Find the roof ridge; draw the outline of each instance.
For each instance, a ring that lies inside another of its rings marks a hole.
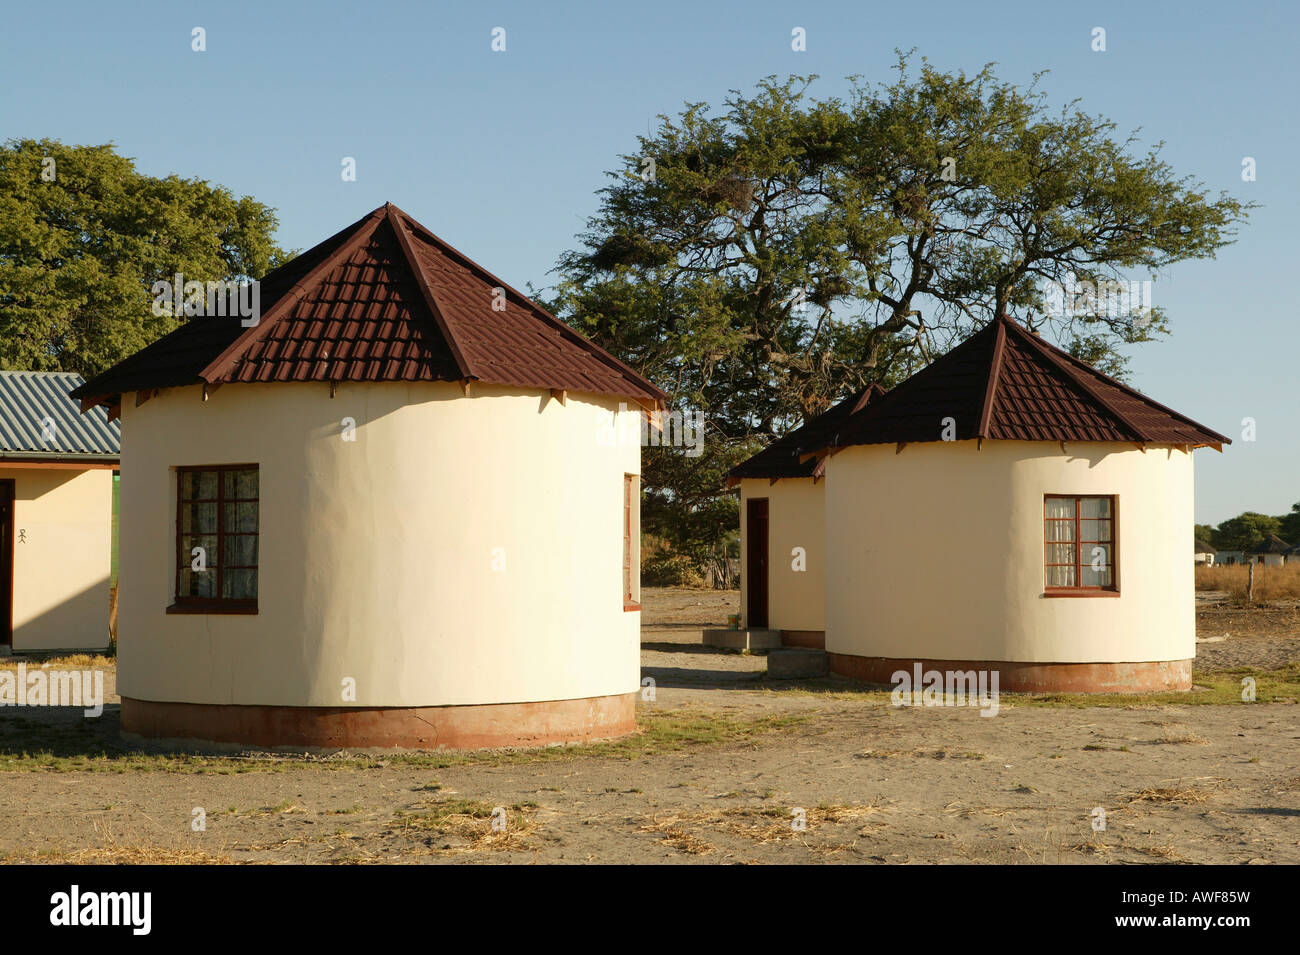
[[[437,297],[433,284],[412,245],[412,237],[401,219],[410,217],[389,201],[384,207],[386,220],[390,222],[403,255],[414,273],[423,298],[428,306],[464,379],[478,378],[445,316],[442,306]]]
[[[872,381],[864,388],[850,411],[850,415],[857,413],[869,404],[873,396],[877,391],[881,395],[886,394],[886,389],[879,385],[878,382]]]
[[[578,331],[557,318],[550,312],[465,254],[461,252],[395,205],[388,202],[387,206],[404,217],[427,236],[437,248],[473,274],[490,281],[516,297],[541,320],[581,347],[598,360],[623,374],[632,376],[633,380],[654,390],[660,391],[655,385],[637,371],[604,350]]]
[[[1069,373],[1068,366],[1064,365],[1056,351],[1019,324],[1009,320],[1005,323],[1014,327],[1021,341],[1027,342],[1032,348],[1052,362],[1055,367],[1065,372],[1068,380],[1084,390],[1090,396],[1121,425],[1131,433],[1132,440],[1141,441],[1142,429],[1131,419],[1117,408],[1092,382]],[[1100,374],[1085,363],[1078,362],[1082,368],[1094,374]]]
[[[1051,349],[1057,354],[1058,360],[1063,360],[1119,389],[1127,394],[1172,416],[1193,427],[1212,434],[1230,444],[1232,440],[1212,431],[1185,415],[1156,401],[1135,388],[1109,376],[1083,361],[1060,349]]]
[[[997,389],[1000,380],[1006,341],[1006,328],[1010,318],[1002,312],[995,320],[994,344],[990,371],[976,434],[977,438],[987,438],[994,408]]]
[[[353,250],[363,241],[373,235],[386,210],[382,206],[360,221],[353,234],[323,257],[313,268],[281,296],[259,320],[257,324],[247,329],[200,371],[198,377],[211,384],[230,372],[243,352],[253,343],[266,335],[273,325],[314,286],[337,266],[338,257]]]

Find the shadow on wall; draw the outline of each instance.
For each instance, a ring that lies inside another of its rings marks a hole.
[[[105,576],[97,582],[40,613],[25,619],[14,618],[12,650],[16,654],[29,652],[105,650],[110,644],[110,614],[112,610],[109,578]]]

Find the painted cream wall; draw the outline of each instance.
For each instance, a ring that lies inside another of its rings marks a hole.
[[[105,649],[109,643],[109,601],[112,535],[112,471],[108,469],[14,468],[0,466],[0,479],[15,480],[15,513],[13,587],[13,650]]]
[[[773,485],[768,479],[743,479],[740,484],[742,524],[746,521],[747,500],[766,497],[769,501],[769,629],[822,631],[825,626],[825,481],[814,483],[812,478],[783,478]],[[743,616],[748,606],[748,580],[747,527],[742,527],[741,566],[741,608]],[[803,547],[806,555],[806,571],[793,571],[794,547]]]
[[[827,651],[865,656],[1015,662],[1136,662],[1189,659],[1195,655],[1193,563],[1186,556],[1185,544],[1193,520],[1193,471],[1190,453],[1169,448],[1070,443],[1065,454],[1055,445],[1026,442],[966,441],[907,445],[898,455],[894,445],[850,447],[829,459],[827,471]],[[1044,596],[1043,498],[1045,494],[1118,494],[1119,598],[1050,598]]]
[[[341,384],[333,400],[325,384],[286,383],[270,385],[226,385],[202,402],[199,388],[171,389],[139,406],[124,395],[119,588],[119,691],[123,696],[156,701],[276,705],[424,706],[543,701],[629,693],[639,687],[639,614],[622,606],[623,474],[640,472],[637,413],[621,412],[622,441],[611,437],[618,400],[569,393],[566,406],[544,394],[475,385],[470,399],[453,383]],[[175,466],[256,462],[260,468],[260,567],[258,615],[166,615],[174,593]],[[342,440],[344,417],[355,418],[355,441]],[[356,700],[342,700],[343,679],[355,679]]]

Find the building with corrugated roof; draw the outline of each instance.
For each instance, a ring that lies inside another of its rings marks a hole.
[[[542,744],[621,735],[632,730],[639,679],[639,493],[641,412],[662,406],[664,393],[389,203],[267,275],[260,283],[260,316],[198,317],[78,389],[83,402],[121,416],[123,430],[118,680],[124,733],[249,745],[464,747]]]
[[[753,626],[755,592],[771,595],[799,586],[787,578],[806,573],[804,601],[821,603],[825,629],[820,635],[796,634],[792,645],[824,645],[832,673],[885,684],[901,669],[998,670],[1001,690],[1096,692],[1190,688],[1195,644],[1193,570],[1179,544],[1193,523],[1193,448],[1228,444],[1230,440],[1157,403],[1047,343],[1004,315],[887,393],[831,409],[829,423],[813,420],[787,451],[811,472],[792,477],[760,461],[772,447],[731,472],[742,485],[742,606]],[[820,489],[819,518],[776,540],[770,529],[784,522],[785,494],[772,492],[791,479]],[[798,570],[787,546],[822,555]],[[760,512],[757,537],[748,518]]]
[[[84,381],[79,374],[60,372],[0,371],[0,647],[19,652],[104,649],[109,645],[110,585],[112,550],[113,472],[119,463],[119,428],[101,408],[83,416],[71,392]]]

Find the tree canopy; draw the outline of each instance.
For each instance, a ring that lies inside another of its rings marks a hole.
[[[1291,544],[1300,544],[1300,502],[1293,504],[1289,513],[1278,518],[1279,524],[1278,535]]]
[[[1215,529],[1212,542],[1217,549],[1225,550],[1246,551],[1261,543],[1267,534],[1280,534],[1281,522],[1279,518],[1255,512],[1245,512],[1236,517],[1223,521]]]
[[[182,273],[187,279],[236,281],[259,278],[286,257],[271,238],[278,221],[269,206],[200,180],[145,175],[111,146],[70,146],[51,140],[11,140],[0,147],[0,368],[73,371],[91,376],[168,332],[180,322],[169,315],[153,315],[151,283]]]
[[[1116,138],[1113,124],[1071,105],[1053,111],[1035,83],[1025,90],[997,78],[989,66],[974,76],[946,73],[901,55],[895,81],[879,85],[853,78],[847,97],[814,98],[814,77],[767,78],[750,94],[733,91],[717,115],[704,103],[689,103],[677,117],[665,116],[612,173],[577,248],[561,256],[552,307],[669,392],[678,404],[704,410],[709,431],[704,456],[685,469],[661,451],[646,454],[647,510],[673,519],[651,529],[688,550],[708,550],[711,542],[673,529],[712,524],[691,518],[698,508],[737,524],[735,501],[723,502],[721,484],[700,488],[698,473],[718,475],[763,444],[872,380],[890,387],[1006,310],[1105,372],[1123,375],[1121,345],[1150,340],[1168,329],[1168,315],[1148,302],[1097,294],[1109,282],[1125,282],[1179,261],[1211,257],[1229,241],[1250,207],[1176,174],[1155,148],[1142,152],[1133,136]]]

